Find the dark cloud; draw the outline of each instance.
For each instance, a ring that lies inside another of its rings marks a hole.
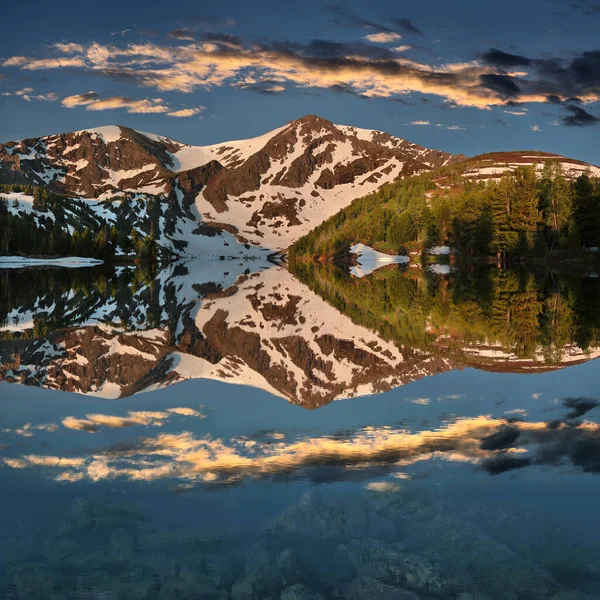
[[[600,14],[600,2],[597,0],[575,0],[570,4],[571,9],[582,12],[586,16],[594,16]]]
[[[520,435],[520,430],[516,427],[504,427],[498,431],[482,439],[480,443],[480,448],[483,450],[500,450],[512,447],[519,437]]]
[[[600,122],[600,118],[597,117],[591,114],[581,107],[573,105],[566,105],[565,109],[570,113],[561,120],[565,126],[577,126],[579,127],[595,125]]]
[[[524,56],[514,54],[510,54],[494,48],[492,48],[482,55],[482,59],[486,64],[504,68],[506,67],[527,66],[531,66],[532,60]]]
[[[254,92],[266,95],[270,95],[279,94],[285,91],[283,87],[279,81],[275,80],[270,80],[266,79],[250,84],[243,84],[236,86],[241,89]]]
[[[518,96],[521,91],[514,78],[507,75],[488,73],[490,74],[484,74],[480,76],[480,81],[483,86],[495,92],[502,97],[509,98]]]
[[[244,45],[244,41],[241,37],[229,34],[225,34],[208,32],[202,34],[202,38],[206,41],[224,44],[230,46],[240,48]]]
[[[570,457],[572,463],[580,468],[585,472],[596,473],[600,473],[600,439],[596,438],[579,440],[575,443],[571,450]]]
[[[235,19],[228,17],[221,17],[205,15],[193,15],[188,19],[193,22],[198,26],[211,28],[218,27],[230,27],[236,25]]]
[[[600,402],[596,400],[588,398],[568,398],[563,401],[563,405],[567,408],[571,409],[571,412],[567,413],[566,418],[573,419],[580,418],[594,408],[600,405]]]
[[[347,43],[342,43],[326,40],[314,39],[302,48],[303,53],[308,56],[329,60],[349,56],[358,56],[373,60],[391,60],[397,55],[388,48],[381,46],[375,46],[361,42]]]
[[[331,16],[331,21],[337,25],[345,27],[352,27],[366,29],[366,30],[390,33],[397,33],[392,29],[382,25],[348,11],[343,5],[328,5],[325,9]]]
[[[349,11],[342,5],[328,5],[325,10],[331,14],[331,21],[339,26],[359,28],[374,32],[395,33],[424,36],[424,32],[413,24],[408,18],[396,17],[390,20],[391,26],[385,25],[370,20],[355,14]]]
[[[193,40],[195,36],[195,32],[189,28],[182,27],[172,30],[168,34],[168,36],[174,39],[183,40]]]
[[[424,32],[414,25],[409,19],[403,18],[395,18],[391,20],[400,30],[407,34],[413,34],[421,36],[425,36]]]
[[[600,50],[589,51],[583,52],[581,56],[573,60],[570,67],[576,80],[583,85],[597,85],[600,81]]]
[[[531,459],[523,457],[516,457],[505,454],[501,454],[501,455],[484,461],[482,466],[490,475],[497,475],[509,471],[523,468],[531,465],[532,463]]]

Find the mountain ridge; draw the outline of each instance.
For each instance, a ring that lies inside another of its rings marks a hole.
[[[600,168],[555,154],[527,151],[491,153],[470,158],[426,148],[381,131],[338,125],[314,115],[307,115],[257,137],[204,146],[185,144],[164,136],[135,130],[125,126],[106,126],[0,144],[0,184],[41,186],[55,193],[78,198],[99,210],[112,212],[113,216],[105,221],[107,227],[127,219],[121,215],[120,202],[125,194],[137,199],[158,197],[164,221],[157,217],[153,226],[158,237],[170,237],[159,242],[172,253],[197,256],[238,256],[242,245],[252,245],[270,251],[282,251],[355,200],[399,179],[458,164],[472,165],[463,176],[474,179],[490,179],[520,164],[530,164],[552,158],[559,160],[575,173],[588,169],[600,174]]]

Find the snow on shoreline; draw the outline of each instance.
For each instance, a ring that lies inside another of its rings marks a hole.
[[[77,257],[64,257],[48,259],[32,258],[17,256],[0,256],[0,269],[3,269],[45,266],[54,266],[74,268],[102,265],[104,261],[98,259]]]
[[[352,246],[349,251],[357,255],[356,265],[352,266],[350,270],[353,275],[360,278],[369,274],[381,267],[390,264],[406,264],[410,261],[410,257],[405,255],[390,255],[379,252],[370,247],[360,243]]]

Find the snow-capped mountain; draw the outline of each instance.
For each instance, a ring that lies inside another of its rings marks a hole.
[[[199,231],[198,236],[225,230],[235,235],[242,243],[247,242],[273,250],[284,248],[356,198],[362,196],[395,179],[455,162],[465,157],[427,149],[382,132],[337,125],[315,116],[306,116],[259,137],[209,146],[190,146],[158,135],[140,132],[126,127],[112,126],[0,144],[0,183],[43,185],[57,193],[99,201],[110,201],[126,192],[178,199],[187,216],[214,226],[209,230]]]
[[[187,256],[241,256],[249,243],[270,251],[283,250],[351,202],[398,178],[453,165],[451,172],[467,179],[494,179],[522,164],[537,164],[540,169],[547,159],[559,160],[570,178],[588,169],[592,175],[600,175],[600,168],[558,155],[531,151],[490,153],[471,158],[428,149],[382,132],[334,124],[317,116],[309,115],[255,138],[205,146],[191,146],[165,137],[120,126],[110,126],[0,144],[0,183],[37,185],[87,202],[90,209],[109,226],[117,220],[131,227],[137,226],[129,208],[121,215],[124,195],[138,202],[143,211],[144,199],[152,197],[160,200],[164,226],[158,234],[160,245],[171,253]]]

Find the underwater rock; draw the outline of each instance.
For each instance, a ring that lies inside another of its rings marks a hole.
[[[365,577],[353,580],[347,588],[343,600],[419,600],[419,596],[410,591],[382,583],[376,579],[368,577]]]
[[[282,576],[272,563],[270,555],[265,546],[261,543],[255,543],[244,548],[244,570],[246,581],[252,584],[253,590],[262,598],[267,592],[274,593],[282,588]]]
[[[105,528],[114,529],[119,523],[124,528],[129,528],[144,521],[144,516],[140,508],[134,504],[118,504],[98,499],[86,499],[78,498],[72,503],[68,512],[59,526],[59,533],[64,535],[74,533],[81,533],[94,531]]]
[[[39,600],[43,598],[50,598],[55,587],[56,575],[51,569],[32,563],[12,568],[10,574],[16,595],[19,600]]]
[[[313,493],[305,493],[297,503],[280,513],[270,527],[271,532],[279,535],[290,536],[314,537],[324,539],[336,538],[349,539],[368,537],[375,537],[383,539],[389,539],[394,537],[395,529],[392,523],[379,515],[376,511],[374,505],[363,495],[355,497],[350,501],[344,498],[326,498]]]
[[[135,544],[133,539],[126,531],[119,529],[112,534],[108,542],[107,551],[107,559],[111,562],[125,562],[132,559],[134,552]]]
[[[252,583],[246,580],[242,580],[234,583],[231,589],[231,600],[255,600],[254,589]]]
[[[368,576],[376,579],[383,583],[426,592],[437,595],[450,593],[449,583],[441,574],[437,566],[424,556],[407,551],[403,544],[388,544],[372,539],[355,540],[346,545],[340,545],[336,551],[336,558],[345,557],[355,569],[359,576]]]
[[[305,575],[305,567],[301,558],[296,550],[288,547],[281,551],[276,558],[276,567],[279,573],[281,574],[284,585],[289,585],[297,583],[303,579]]]
[[[288,587],[282,591],[280,598],[282,600],[323,600],[323,596],[321,594],[302,584],[295,584],[295,585]]]

